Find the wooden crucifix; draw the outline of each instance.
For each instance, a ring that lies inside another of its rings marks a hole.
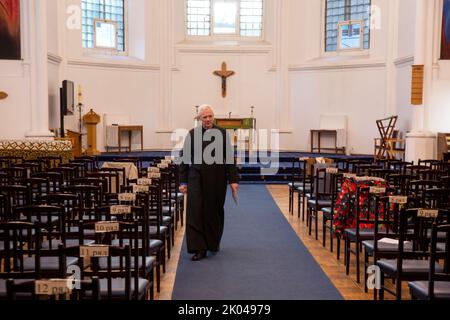
[[[235,75],[235,72],[230,70],[227,70],[227,66],[226,62],[223,62],[222,65],[222,69],[218,71],[214,71],[214,75],[221,77],[222,81],[222,97],[224,97],[225,98],[227,94],[227,78],[231,77],[231,76]]]

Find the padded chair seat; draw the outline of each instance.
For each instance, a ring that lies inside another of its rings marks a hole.
[[[156,259],[153,257],[146,257],[145,262],[146,271],[147,270],[151,270],[155,264]],[[112,270],[116,270],[120,269],[120,258],[118,257],[113,257],[111,258]],[[99,266],[100,270],[107,270],[108,268],[108,262],[107,258],[99,258]],[[131,263],[131,268],[134,269],[135,267],[135,260],[133,256],[131,259],[130,265]],[[142,268],[142,257],[139,257],[138,266],[139,269]],[[124,266],[125,262],[123,258],[122,262]]]
[[[111,279],[112,297],[114,299],[123,299],[125,296],[125,279],[118,278],[118,279]],[[149,287],[149,282],[145,279],[139,278],[138,289],[140,299],[144,297],[148,287]],[[108,279],[100,279],[100,292],[101,298],[108,298]],[[131,279],[131,289],[132,299],[134,299],[134,294],[135,290],[134,279]],[[89,292],[85,295],[88,297],[92,294]]]
[[[438,232],[437,235],[437,240],[443,242],[445,242],[447,238],[447,236],[446,232]],[[431,239],[431,230],[427,230],[427,238],[430,239]]]
[[[66,242],[66,247],[76,247],[80,245],[80,240],[76,239],[67,239]],[[41,249],[46,250],[50,249],[50,242],[48,241],[43,241],[41,245]],[[52,241],[52,249],[57,249],[60,243],[61,245],[62,243],[62,241],[57,240],[53,240],[55,241]],[[91,245],[95,243],[95,241],[93,240],[84,239],[84,245]]]
[[[59,271],[59,262],[58,257],[45,257],[45,256],[40,259],[41,270],[46,271]],[[26,258],[24,261],[24,271],[31,271],[35,270],[35,261],[34,257],[29,257],[31,258]],[[66,262],[67,266],[69,266],[76,265],[78,262],[78,258],[74,257],[66,257]]]
[[[85,229],[84,231],[84,235],[87,236],[95,236],[95,230],[91,229]],[[69,230],[70,233],[79,233],[79,227],[70,227]]]
[[[317,204],[319,208],[330,207],[332,203],[331,200],[319,200],[318,199]],[[316,205],[316,200],[311,199],[309,200],[308,201],[308,206],[311,207],[315,207]]]
[[[149,234],[153,236],[157,234],[157,227],[155,226],[150,226],[149,229]],[[165,226],[160,226],[160,233],[163,234],[167,233],[168,232],[168,228]]]
[[[421,300],[425,300],[429,299],[428,295],[429,289],[429,281],[416,281],[411,283],[410,281],[409,286],[414,296]],[[450,300],[450,282],[438,281],[434,283],[434,291],[435,299],[444,300]]]
[[[163,216],[162,219],[162,223],[165,227],[166,226],[172,222],[172,217],[168,216]],[[157,219],[156,216],[150,216],[150,220],[156,222]]]
[[[369,240],[374,238],[374,229],[360,229],[359,232],[359,239],[362,240]],[[356,240],[356,228],[349,228],[344,231],[347,237],[351,240]]]
[[[171,196],[172,199],[177,199],[179,200],[184,199],[184,194],[182,193],[172,193]]]
[[[334,212],[332,212],[332,208],[330,207],[324,207],[326,208],[322,208],[322,211],[325,217],[327,217],[329,220],[334,214]]]
[[[394,244],[382,242],[378,241],[378,251],[381,252],[390,253],[388,252],[397,253],[398,251],[399,244]],[[367,240],[362,243],[365,248],[366,252],[370,255],[373,254],[374,250],[374,245],[375,241],[373,240]],[[413,246],[411,242],[408,242],[404,244],[404,251],[411,251],[413,250]]]
[[[305,184],[304,188],[303,185],[300,186],[296,189],[300,192],[310,192],[312,188],[311,184],[309,183],[305,183]]]
[[[5,279],[0,279],[0,300],[5,300],[7,297],[6,282],[8,281]],[[27,279],[15,279],[13,283],[20,284],[27,282],[35,280]],[[24,293],[25,294],[17,294],[17,298],[20,299],[32,298],[31,297],[31,295],[28,295]]]
[[[301,182],[297,182],[293,183],[292,182],[288,183],[288,185],[290,188],[294,188],[297,189],[298,192],[298,188],[303,186],[303,183]]]
[[[152,250],[156,250],[163,246],[163,242],[160,240],[155,239],[151,239],[150,242],[150,249]]]
[[[48,224],[48,216],[46,215],[42,215],[39,220],[37,216],[33,216],[31,217],[31,221],[32,223],[36,222],[40,222],[41,223],[43,228]],[[59,221],[59,217],[55,216],[51,216],[50,219],[52,225],[54,225],[58,223]]]
[[[437,249],[437,251],[446,251],[446,244],[444,243],[437,243],[436,247]]]
[[[430,266],[430,262],[426,260],[403,260],[402,273],[406,275],[419,276],[423,275],[426,279],[428,276]],[[377,265],[381,268],[381,270],[387,274],[392,276],[396,275],[397,271],[397,260],[386,260],[382,259],[382,260],[377,261]],[[443,272],[443,268],[436,262],[436,272],[439,273]]]
[[[170,206],[164,206],[163,205],[162,210],[163,215],[168,216],[170,216],[171,215],[174,208],[174,206],[172,206],[172,211]]]

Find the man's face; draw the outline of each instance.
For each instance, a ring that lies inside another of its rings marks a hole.
[[[212,111],[210,110],[205,110],[202,114],[200,119],[201,119],[203,127],[206,129],[210,129],[213,127],[214,115]]]

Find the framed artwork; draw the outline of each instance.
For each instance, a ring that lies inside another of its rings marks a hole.
[[[20,20],[20,0],[0,0],[0,59],[7,60],[21,60],[21,43]]]
[[[337,49],[338,51],[363,49],[364,43],[364,24],[363,20],[354,20],[350,21],[343,21],[338,23],[338,44]]]
[[[443,14],[442,31],[441,57],[441,59],[448,60],[450,59],[450,0],[444,0]]]

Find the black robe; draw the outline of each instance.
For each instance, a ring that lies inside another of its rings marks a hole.
[[[200,126],[191,130],[186,140],[182,153],[182,162],[180,166],[180,182],[188,185],[187,214],[186,232],[188,252],[191,254],[206,250],[215,251],[219,250],[224,227],[224,207],[227,191],[227,184],[238,183],[238,177],[237,170],[234,159],[234,153],[226,130],[216,126],[212,129],[218,130],[222,139],[221,150],[215,149],[220,153],[212,152],[215,157],[216,153],[221,160],[212,162],[209,160],[205,161],[202,155],[199,159],[199,146],[202,145],[201,154],[209,147],[214,149],[212,144],[216,141],[213,137],[210,141],[204,141],[203,136],[209,131]],[[202,137],[201,143],[194,144],[195,131]],[[217,147],[220,141],[213,144]]]

